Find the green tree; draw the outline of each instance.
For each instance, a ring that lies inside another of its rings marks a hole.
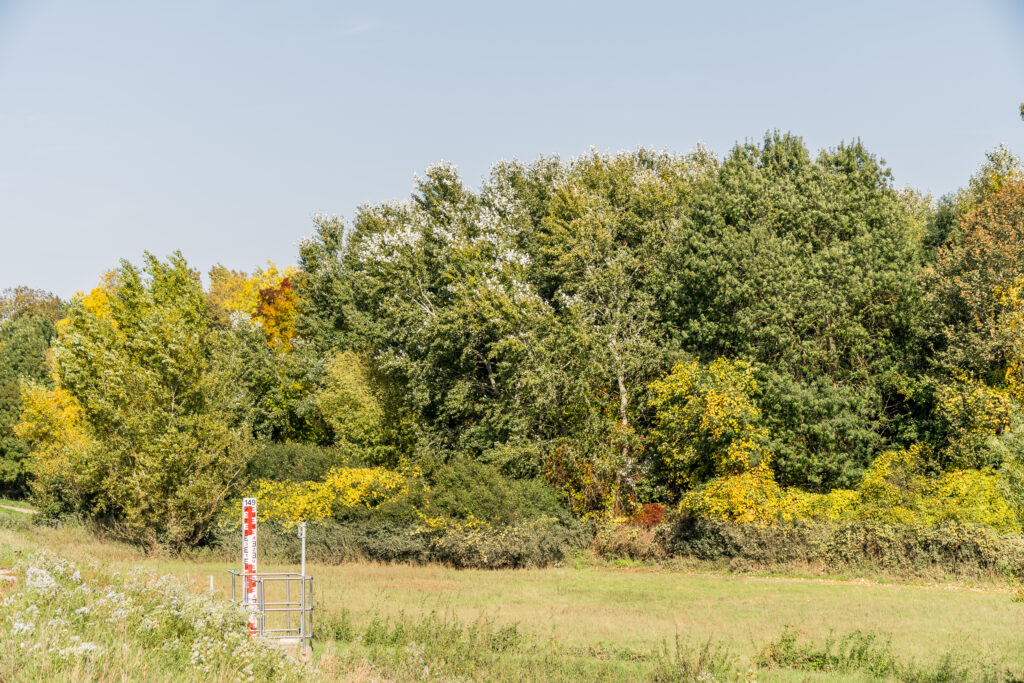
[[[0,298],[0,489],[9,495],[20,496],[26,494],[28,454],[28,447],[13,433],[21,408],[21,381],[48,382],[46,358],[51,341],[56,334],[56,320],[61,311],[61,301],[52,294],[20,287],[5,291]]]
[[[665,366],[670,353],[651,278],[680,205],[714,164],[706,152],[683,158],[641,150],[632,154],[587,156],[567,164],[555,159],[541,159],[533,164],[498,163],[479,193],[466,189],[453,166],[441,164],[428,170],[411,201],[362,208],[348,233],[337,219],[318,219],[318,234],[299,249],[305,275],[299,328],[324,348],[350,349],[366,355],[382,389],[382,399],[415,416],[420,451],[467,454],[524,477],[540,473],[546,452],[567,440],[586,445],[585,452],[613,454],[619,463],[605,469],[621,472],[637,469],[637,438],[620,438],[633,431],[646,410],[645,386]]]
[[[280,442],[296,441],[323,445],[332,442],[330,429],[317,407],[315,394],[323,382],[325,363],[323,355],[313,346],[302,342],[286,345],[273,345],[257,321],[241,317],[233,322],[230,328],[221,331],[221,335],[231,349],[239,369],[239,387],[245,391],[245,419],[250,425],[254,436],[261,440]]]
[[[235,488],[251,454],[250,426],[245,423],[245,393],[240,386],[238,355],[231,338],[212,325],[198,276],[178,252],[164,262],[147,253],[144,270],[126,262],[97,291],[74,300],[53,346],[57,387],[52,391],[33,386],[18,431],[32,447],[35,458],[33,492],[46,512],[73,512],[110,523],[124,538],[144,544],[166,543],[177,549],[202,542],[218,508]]]
[[[321,220],[317,238],[302,245],[300,253],[305,278],[300,329],[312,331],[321,346],[365,352],[381,393],[378,400],[410,413],[430,429],[418,436],[420,450],[438,453],[467,452],[492,462],[503,457],[502,445],[515,433],[529,434],[523,404],[531,399],[524,385],[516,380],[531,349],[530,337],[544,326],[532,321],[549,315],[546,307],[529,286],[525,273],[529,260],[516,247],[516,228],[523,212],[506,184],[490,182],[479,197],[465,189],[453,167],[439,164],[420,180],[414,202],[362,208],[346,239],[340,222]]]
[[[759,369],[765,425],[769,428],[779,481],[821,489],[851,485],[888,441],[902,438],[919,411],[913,390],[922,312],[916,279],[922,256],[920,215],[892,187],[891,173],[858,142],[822,152],[813,160],[800,138],[772,133],[762,143],[739,146],[722,163],[714,183],[704,184],[684,213],[666,251],[661,301],[675,344],[701,358],[725,356],[751,361]]]

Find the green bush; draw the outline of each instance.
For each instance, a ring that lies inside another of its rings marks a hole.
[[[289,442],[287,443],[270,443],[256,453],[250,462],[246,472],[251,479],[284,480],[303,482],[321,479],[331,467],[350,464],[346,455],[338,449],[311,444]]]
[[[430,544],[431,560],[461,568],[479,568],[496,569],[542,567],[567,560],[572,550],[581,545],[582,534],[580,529],[567,527],[552,518],[539,518],[525,522],[498,528],[452,530],[433,539]]]
[[[458,458],[425,473],[430,490],[429,496],[430,510],[424,510],[426,515],[441,514],[458,519],[475,518],[493,524],[504,525],[537,517],[553,517],[568,523],[570,516],[562,501],[561,494],[541,479],[514,479],[504,476],[497,467],[464,458]]]

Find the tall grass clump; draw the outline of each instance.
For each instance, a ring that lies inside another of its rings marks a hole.
[[[731,656],[722,644],[709,640],[700,645],[693,645],[677,637],[673,649],[666,645],[659,649],[640,651],[600,645],[570,646],[555,639],[539,638],[514,623],[500,623],[484,617],[466,623],[444,613],[383,615],[376,613],[360,615],[343,609],[320,620],[317,631],[324,640],[324,653],[318,662],[321,673],[329,677],[353,677],[357,674],[368,680],[397,680],[520,681],[527,680],[560,681],[596,680],[603,681],[729,681],[742,679]]]
[[[831,636],[821,645],[801,641],[798,631],[788,627],[779,637],[765,645],[754,662],[761,669],[789,669],[830,674],[864,674],[879,680],[890,680],[920,683],[957,683],[967,681],[1020,681],[1020,677],[1009,671],[1000,671],[996,667],[970,660],[962,654],[947,653],[931,666],[921,666],[913,662],[904,662],[897,657],[888,641],[871,631],[855,631],[838,638]]]
[[[242,609],[208,593],[196,593],[178,579],[139,568],[125,574],[105,572],[94,560],[80,565],[44,551],[17,565],[17,583],[2,600],[0,639],[0,681],[86,680],[207,681],[308,680],[308,671],[275,648],[247,635],[246,616]]]

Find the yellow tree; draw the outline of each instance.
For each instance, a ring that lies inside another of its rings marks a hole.
[[[1007,338],[1009,350],[1005,377],[1008,390],[1018,404],[1024,405],[1024,276],[1017,278],[1012,285],[1003,289],[1001,299],[1005,309],[1003,331]]]
[[[676,365],[669,374],[649,385],[654,394],[649,404],[656,410],[651,431],[651,445],[661,457],[662,464],[671,483],[676,486],[690,487],[717,476],[742,474],[768,461],[770,457],[766,450],[767,430],[760,425],[761,414],[753,400],[757,385],[752,366],[746,361],[720,358],[709,365],[702,365],[696,360]]]
[[[225,325],[230,324],[233,315],[242,315],[259,323],[263,329],[271,346],[284,351],[291,350],[291,341],[296,335],[295,323],[298,313],[297,279],[300,275],[300,270],[290,266],[280,271],[269,259],[265,268],[258,268],[251,276],[244,272],[231,270],[219,264],[210,270],[211,287],[208,296],[208,305],[214,319]]]

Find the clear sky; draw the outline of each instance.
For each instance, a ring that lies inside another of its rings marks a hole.
[[[246,271],[270,258],[279,264],[295,263],[297,239],[312,233],[311,216],[318,211],[350,217],[358,204],[408,197],[414,174],[442,158],[457,163],[466,180],[476,186],[494,160],[627,149],[643,146],[685,153],[701,141],[719,154],[775,128],[797,132],[814,150],[858,137],[891,165],[898,183],[942,194],[962,185],[990,149],[1003,142],[1024,153],[1024,125],[1018,114],[1024,95],[1024,0],[839,2],[406,2],[190,2],[0,0],[0,288],[23,284],[68,295],[91,286],[122,257],[137,261],[145,249],[163,255],[179,248],[204,273],[216,261]]]

